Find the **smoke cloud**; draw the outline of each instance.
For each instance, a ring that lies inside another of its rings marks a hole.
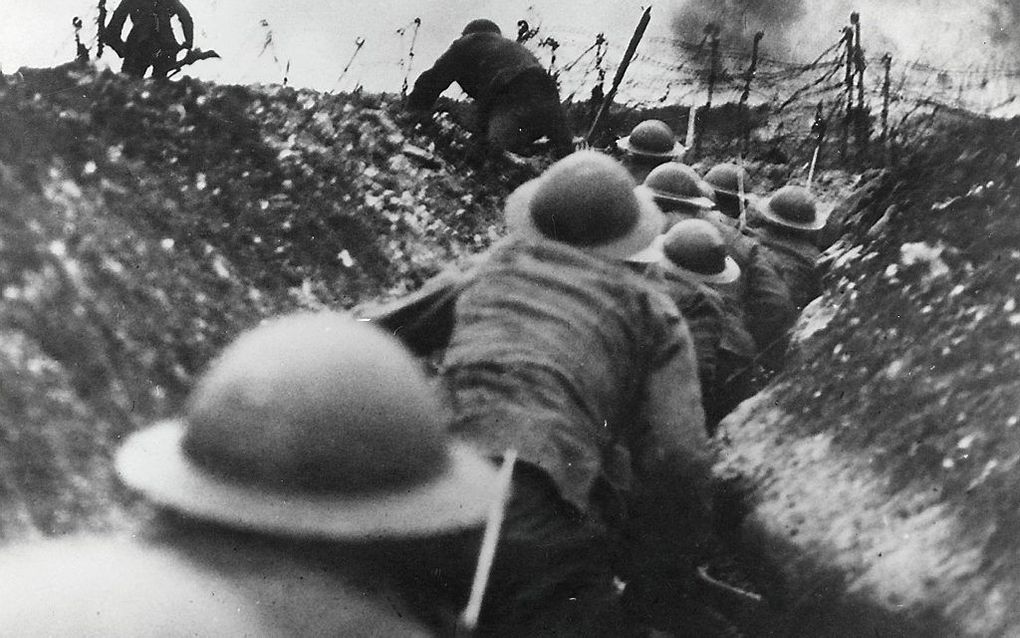
[[[684,41],[698,43],[704,39],[707,25],[717,25],[722,46],[749,50],[755,33],[760,30],[765,33],[760,49],[766,54],[792,60],[808,60],[840,39],[840,29],[848,24],[850,13],[856,11],[861,15],[865,46],[870,54],[886,53],[951,66],[1001,61],[1020,53],[1020,0],[898,0],[894,3],[884,0],[830,0],[809,2],[805,0],[686,0],[672,12],[672,33]]]
[[[690,0],[674,13],[673,24],[675,33],[683,40],[696,43],[704,38],[709,24],[718,27],[721,45],[728,48],[750,47],[756,32],[763,31],[767,35],[761,45],[762,51],[774,54],[784,54],[789,51],[791,30],[805,17],[806,11],[803,0]]]
[[[989,32],[992,42],[997,45],[1009,49],[1013,54],[1020,53],[1020,4],[1015,0],[998,0],[987,10],[989,25]]]

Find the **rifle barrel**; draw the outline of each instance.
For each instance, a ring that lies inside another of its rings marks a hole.
[[[650,5],[645,10],[633,35],[619,67],[616,72],[610,90],[605,97],[585,139],[590,143],[599,123],[612,102],[624,76],[650,20]]]

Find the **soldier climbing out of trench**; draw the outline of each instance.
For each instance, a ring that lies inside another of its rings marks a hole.
[[[191,15],[179,0],[123,0],[114,12],[102,35],[103,42],[123,58],[122,73],[141,78],[151,66],[153,77],[161,78],[183,65],[176,59],[180,50],[192,50],[194,25]],[[179,43],[170,22],[175,15],[179,20],[184,41]],[[121,39],[127,17],[131,18],[132,26],[126,40]]]
[[[532,53],[521,44],[502,35],[499,26],[487,19],[476,19],[466,25],[461,35],[431,67],[420,75],[408,97],[407,108],[420,113],[430,111],[441,93],[455,81],[477,103],[479,127],[490,151],[526,152],[533,143],[544,137],[548,139],[554,155],[563,156],[572,151],[573,138],[560,100],[556,83]]]

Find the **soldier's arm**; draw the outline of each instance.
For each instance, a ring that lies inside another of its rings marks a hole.
[[[408,108],[414,110],[426,110],[431,108],[441,93],[455,81],[457,72],[466,62],[463,46],[457,41],[438,59],[431,68],[420,75],[408,97]]]
[[[175,2],[174,11],[180,21],[184,40],[183,47],[189,49],[193,47],[193,33],[194,29],[193,20],[189,12],[180,1]]]
[[[747,273],[745,308],[748,320],[748,327],[761,353],[762,362],[768,367],[775,368],[780,365],[786,348],[787,332],[796,320],[798,312],[793,302],[789,288],[760,249],[756,246],[750,256]]]
[[[103,42],[119,53],[119,48],[122,43],[121,35],[127,18],[131,11],[138,2],[138,0],[123,0],[112,14],[103,32]]]
[[[686,299],[678,302],[678,307],[687,324],[692,339],[699,378],[703,386],[714,381],[717,367],[717,353],[722,332],[722,312],[720,307],[703,295],[693,294]]]
[[[655,538],[667,539],[682,536],[684,543],[694,543],[710,524],[709,480],[713,454],[705,429],[705,419],[692,339],[682,321],[676,329],[677,336],[668,358],[652,370],[646,381],[644,392],[644,413],[647,429],[637,443],[634,453],[639,498],[646,504],[646,532]]]

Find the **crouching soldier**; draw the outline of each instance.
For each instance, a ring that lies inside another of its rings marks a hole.
[[[797,310],[801,310],[822,292],[822,270],[818,263],[820,252],[816,245],[816,234],[825,226],[826,220],[819,212],[817,204],[812,194],[805,188],[793,185],[788,185],[779,189],[755,211],[760,224],[749,233],[764,246],[767,257],[790,291],[791,298]]]
[[[640,122],[632,130],[630,134],[616,141],[618,149],[623,152],[622,162],[637,183],[642,183],[652,169],[667,162],[680,162],[686,152],[686,148],[675,139],[672,129],[664,122],[652,119]]]
[[[374,328],[331,313],[296,315],[274,320],[245,334],[227,349],[202,378],[181,419],[165,421],[129,436],[117,454],[116,469],[122,480],[153,506],[153,514],[133,543],[95,540],[46,542],[39,549],[11,548],[0,554],[0,623],[6,636],[428,636],[450,631],[466,593],[448,583],[463,583],[473,565],[446,557],[477,553],[480,526],[498,493],[494,466],[472,451],[447,439],[441,407],[417,364],[395,340]]]
[[[613,574],[622,574],[634,593],[651,584],[689,578],[710,524],[707,481],[710,459],[690,334],[674,305],[623,262],[648,246],[661,231],[663,216],[617,161],[598,153],[583,150],[560,161],[510,195],[505,208],[510,237],[495,247],[464,283],[455,304],[455,320],[442,371],[452,407],[452,432],[495,459],[511,448],[519,452],[511,498],[482,617],[482,634],[522,636],[625,636]]]
[[[754,339],[748,331],[743,309],[735,293],[742,273],[736,261],[727,254],[727,248],[721,235],[711,223],[703,220],[689,219],[677,223],[662,238],[662,249],[664,257],[662,261],[663,277],[671,298],[682,299],[699,293],[719,309],[716,317],[719,325],[712,327],[718,334],[717,348],[713,355],[714,365],[709,376],[702,377],[703,402],[706,414],[706,426],[710,435],[714,433],[719,421],[739,403],[753,394],[752,376],[753,362],[757,353]]]
[[[755,199],[751,192],[751,180],[748,171],[742,167],[731,163],[723,163],[715,166],[705,174],[704,181],[712,189],[717,210],[719,214],[712,216],[713,223],[719,222],[735,228],[742,227],[745,223],[743,217],[743,213],[748,204]]]
[[[491,21],[478,18],[465,27],[462,34],[436,62],[431,68],[420,75],[408,97],[407,108],[418,111],[429,111],[441,93],[455,81],[477,104],[480,127],[491,150],[507,150],[520,153],[542,137],[547,137],[555,155],[564,156],[572,150],[572,137],[560,99],[555,81],[526,47],[501,35],[499,27]]]

